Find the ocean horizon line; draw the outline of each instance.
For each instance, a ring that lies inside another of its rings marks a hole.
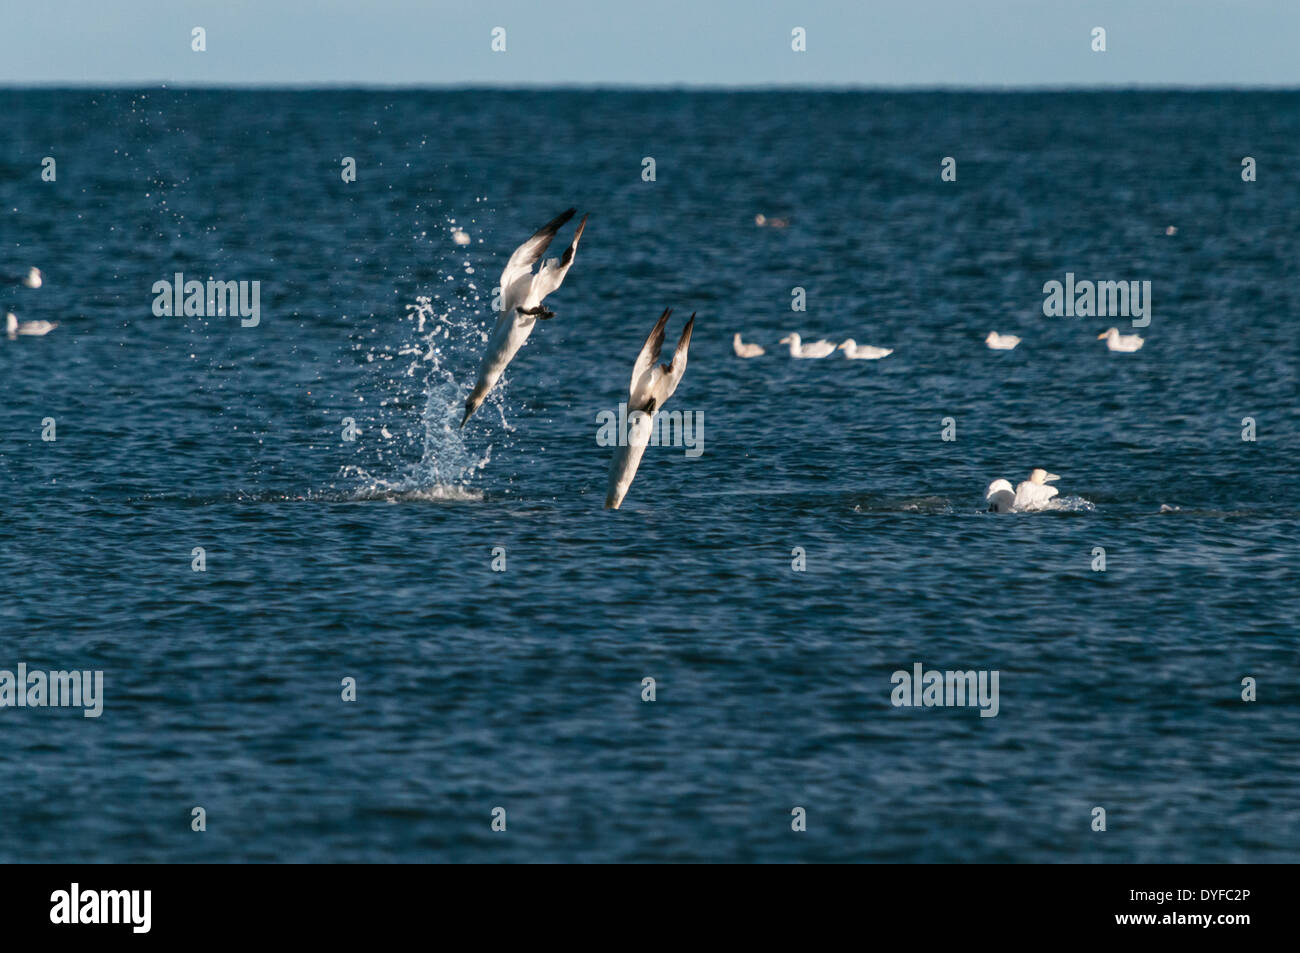
[[[922,84],[702,84],[686,83],[660,84],[609,83],[504,84],[482,83],[449,84],[292,82],[288,83],[221,83],[153,81],[141,80],[126,82],[70,82],[0,83],[0,91],[155,91],[161,89],[225,92],[315,92],[319,91],[364,92],[378,91],[397,92],[595,92],[802,93],[972,94],[981,95],[995,94],[1094,93],[1226,93],[1231,92],[1300,93],[1300,83],[1290,86],[1267,84],[1146,84],[1142,83],[1022,85]]]

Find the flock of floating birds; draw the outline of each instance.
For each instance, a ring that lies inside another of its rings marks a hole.
[[[893,349],[859,345],[851,337],[838,345],[830,341],[822,340],[804,343],[799,333],[793,332],[777,342],[781,344],[788,344],[790,357],[798,359],[813,359],[826,357],[838,350],[844,350],[847,359],[880,359],[893,353]],[[742,358],[754,358],[766,354],[765,348],[755,343],[747,343],[742,340],[741,334],[737,332],[733,336],[733,350],[736,356]]]
[[[547,296],[559,288],[573,263],[588,218],[585,214],[561,259],[547,259],[535,273],[532,267],[540,260],[558,231],[575,215],[576,209],[570,208],[543,226],[515,250],[507,262],[500,278],[501,310],[480,365],[477,379],[466,401],[462,429],[493,388],[508,365],[532,333],[537,321],[555,317],[542,303]],[[634,478],[651,433],[653,416],[674,392],[685,371],[695,315],[688,320],[676,346],[672,361],[665,365],[658,364],[671,309],[666,309],[653,327],[634,364],[627,403],[629,430],[625,440],[620,440],[611,464],[605,508],[618,510]]]
[[[894,349],[859,344],[851,337],[839,344],[823,339],[805,343],[798,332],[792,332],[779,340],[778,344],[788,344],[790,357],[797,359],[815,359],[828,357],[836,350],[844,350],[846,358],[876,360],[894,354]],[[1122,335],[1113,327],[1098,336],[1099,340],[1105,339],[1109,350],[1120,352],[1135,352],[1143,346],[1144,339],[1136,334]],[[762,356],[767,352],[760,344],[743,341],[741,333],[733,334],[733,351],[737,357],[749,359]],[[990,331],[983,341],[992,350],[1012,350],[1021,343],[1021,337]]]
[[[577,213],[572,207],[544,225],[512,253],[501,274],[501,310],[482,359],[475,384],[466,400],[462,429],[490,393],[539,320],[549,320],[555,314],[543,306],[544,299],[559,288],[572,265],[589,216],[584,215],[561,258],[544,260],[537,271],[533,270],[560,229]],[[634,362],[627,403],[629,430],[626,440],[621,440],[611,464],[605,508],[619,509],[633,480],[649,439],[654,415],[675,391],[685,371],[695,314],[686,322],[669,364],[658,364],[671,307],[662,313]],[[991,512],[1031,511],[1044,508],[1059,492],[1051,483],[1060,477],[1037,467],[1016,487],[1003,478],[990,483],[985,495]],[[849,360],[877,360],[891,355],[894,349],[859,344],[851,337],[838,344],[824,339],[804,342],[797,331],[779,339],[794,359],[821,359],[841,349]],[[42,336],[58,327],[57,321],[20,321],[12,311],[5,312],[7,337]],[[1137,334],[1123,335],[1114,326],[1098,336],[1112,352],[1136,352],[1145,341]],[[1018,336],[990,331],[983,343],[992,350],[1011,350],[1022,342]],[[738,358],[757,358],[767,353],[760,344],[743,342],[740,332],[733,334],[733,351]],[[41,271],[33,266],[17,283],[28,289],[38,289],[45,283]],[[758,226],[785,227],[788,220],[767,218],[756,216]],[[469,235],[457,228],[452,234],[456,244],[469,244]]]
[[[19,321],[16,315],[11,311],[7,310],[5,315],[6,333],[11,340],[21,336],[43,336],[57,327],[59,323],[41,320],[29,321]],[[34,289],[40,288],[44,282],[43,275],[38,268],[32,267],[17,283],[27,288]]]

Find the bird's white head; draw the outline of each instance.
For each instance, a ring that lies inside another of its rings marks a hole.
[[[798,345],[800,339],[798,333],[792,333],[781,339],[778,343],[784,344],[791,343]]]
[[[848,350],[856,348],[856,343],[854,339],[851,338],[846,340],[837,346],[837,349]]]
[[[1106,331],[1098,335],[1098,339],[1106,339],[1113,336],[1118,336],[1119,333],[1117,328],[1111,327]]]
[[[1030,475],[1030,482],[1041,485],[1048,482],[1056,481],[1060,479],[1058,475],[1050,473],[1041,468],[1034,468]]]
[[[16,316],[11,311],[5,315],[6,325],[6,333],[11,334],[15,333],[18,323]]]
[[[990,331],[986,337],[985,340],[986,343],[991,343],[997,339],[997,332]]]

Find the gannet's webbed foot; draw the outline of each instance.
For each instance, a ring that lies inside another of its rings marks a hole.
[[[539,305],[533,308],[527,309],[520,307],[515,308],[518,314],[536,317],[542,320],[553,318],[555,313],[545,309]]]

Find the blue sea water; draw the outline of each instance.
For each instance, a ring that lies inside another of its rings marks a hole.
[[[50,336],[0,340],[0,668],[103,670],[105,711],[0,707],[0,861],[564,861],[1293,862],[1300,847],[1300,660],[1297,649],[1300,94],[1290,92],[906,93],[607,91],[0,90],[0,272],[44,269],[44,288],[4,290],[19,318],[59,321]],[[703,454],[651,447],[621,512],[602,510],[611,449],[598,445],[596,414],[625,400],[632,364],[655,318],[671,305],[670,339],[697,312],[688,371],[667,408],[703,414]],[[463,432],[457,429],[504,259],[531,231],[571,204],[591,217],[573,269],[501,387]],[[1110,354],[1096,335],[1124,319],[1044,317],[1044,282],[1081,279],[1151,281],[1152,317],[1141,352]],[[174,276],[261,281],[261,318],[154,316],[152,285]],[[892,673],[924,668],[999,671],[1000,709],[894,707]],[[984,487],[1038,465],[1061,475],[1059,510],[1001,516],[984,513]],[[884,361],[792,361],[776,342],[788,332],[895,348]],[[769,352],[746,362],[731,355],[736,330]],[[985,349],[990,329],[1024,338],[1014,352]],[[1258,181],[1242,182],[1242,157],[1257,159]],[[756,214],[789,219],[787,228],[756,227]],[[957,181],[940,180],[942,157],[956,159]],[[806,808],[807,832],[790,830],[794,807]]]

